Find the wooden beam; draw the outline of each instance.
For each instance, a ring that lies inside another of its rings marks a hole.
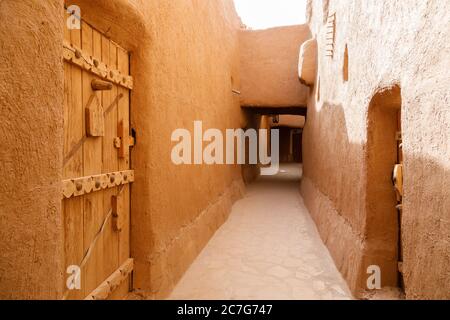
[[[134,170],[124,170],[126,171],[121,171],[104,174],[90,176],[66,180],[62,181],[63,187],[63,198],[70,199],[68,198],[76,197],[102,190],[116,187],[122,185],[128,184],[134,182]]]
[[[129,276],[132,272],[134,267],[134,259],[130,258],[99,286],[86,297],[85,300],[104,300],[108,299],[113,292],[125,281],[127,280]]]
[[[318,51],[318,45],[316,39],[311,39],[302,44],[299,57],[299,66],[298,64],[299,78],[301,83],[310,87],[314,85],[315,83],[317,71]]]
[[[109,81],[113,83],[131,90],[133,89],[133,79],[131,76],[124,74],[117,70],[109,67],[104,63],[100,61],[83,51],[79,48],[71,44],[64,40],[63,50],[64,48],[64,55],[63,53],[64,60],[87,71],[92,73],[105,80]]]
[[[306,116],[307,114],[307,110],[306,106],[304,107],[266,107],[246,106],[242,106],[241,108],[249,112],[251,112],[260,115],[297,115]]]

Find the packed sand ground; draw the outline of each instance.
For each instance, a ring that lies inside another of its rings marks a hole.
[[[170,299],[301,299],[352,299],[351,294],[322,241],[298,191],[301,173],[300,164],[283,165],[279,174],[273,177],[262,177],[248,187],[248,191],[245,197],[234,205],[229,220],[221,227],[189,269],[171,295]]]

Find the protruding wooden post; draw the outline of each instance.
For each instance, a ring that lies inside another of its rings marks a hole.
[[[114,85],[110,82],[105,81],[97,79],[93,79],[91,85],[93,90],[96,91],[107,91],[112,90],[113,86]]]

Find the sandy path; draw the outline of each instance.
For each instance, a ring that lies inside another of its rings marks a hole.
[[[274,177],[263,177],[248,187],[246,197],[235,204],[229,219],[217,232],[186,273],[173,292],[170,299],[298,299],[350,299],[351,295],[345,282],[336,268],[326,248],[322,242],[299,193],[300,169],[298,165],[283,165],[281,174]]]

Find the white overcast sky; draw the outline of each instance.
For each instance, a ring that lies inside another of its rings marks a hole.
[[[244,24],[253,29],[264,29],[279,26],[293,25],[305,23],[306,0],[234,0],[237,11],[241,18]]]

